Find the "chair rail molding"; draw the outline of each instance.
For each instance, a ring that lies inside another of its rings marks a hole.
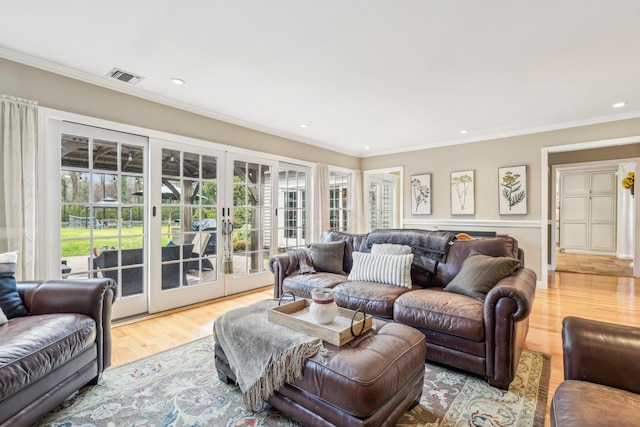
[[[524,221],[502,220],[468,220],[446,219],[411,219],[403,219],[403,228],[407,226],[416,226],[436,228],[462,227],[507,228],[534,228],[538,229],[542,227],[541,221]]]

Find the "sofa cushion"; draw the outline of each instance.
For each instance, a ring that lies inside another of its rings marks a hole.
[[[428,288],[412,290],[401,295],[396,299],[393,310],[393,317],[395,321],[412,326],[441,332],[480,342],[485,339],[483,317],[484,303],[466,296],[445,292],[440,288]]]
[[[300,297],[307,298],[311,298],[311,291],[316,288],[332,288],[339,284],[347,281],[347,276],[343,274],[339,274],[322,272],[318,273],[301,275],[294,275],[286,277],[283,281],[283,292],[289,291]]]
[[[468,296],[480,301],[484,301],[487,293],[502,279],[509,275],[519,267],[520,263],[517,259],[506,257],[493,257],[484,255],[472,249],[470,254],[463,263],[460,271],[444,289],[446,291]]]
[[[0,329],[0,401],[36,381],[67,362],[94,345],[96,338],[96,325],[94,320],[86,315],[78,314],[49,314],[23,317],[10,320],[9,324]]]
[[[349,281],[368,281],[382,283],[411,288],[411,267],[413,259],[413,254],[399,255],[391,255],[353,252],[353,267],[348,277]]]
[[[338,306],[354,310],[360,309],[368,314],[383,318],[392,319],[393,315],[394,301],[401,295],[411,290],[408,288],[387,284],[365,281],[353,282],[349,281],[335,286],[334,291],[334,298]]]
[[[640,418],[640,395],[623,390],[585,381],[571,380],[565,380],[557,388],[551,403],[551,425],[561,427],[579,427],[591,425],[606,426],[628,426],[637,425]]]
[[[400,255],[411,254],[413,249],[408,245],[394,244],[388,244],[382,243],[380,244],[373,244],[371,248],[371,253],[374,254]]]
[[[0,254],[0,306],[7,318],[11,319],[16,317],[27,316],[28,313],[18,292],[15,277],[15,267],[18,260],[18,251]]]
[[[315,270],[339,274],[344,274],[343,266],[345,241],[339,241],[337,242],[325,242],[311,243],[308,246]]]

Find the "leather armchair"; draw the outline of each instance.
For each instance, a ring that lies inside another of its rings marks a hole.
[[[568,317],[563,320],[563,344],[564,380],[559,386],[554,394],[551,405],[550,420],[552,426],[572,427],[605,426],[625,426],[638,425],[640,418],[640,364],[637,359],[640,354],[640,328],[632,327],[574,317]]]
[[[30,426],[62,402],[72,393],[87,384],[97,384],[101,374],[111,364],[111,307],[117,296],[117,285],[112,279],[96,279],[32,281],[17,283],[18,291],[30,315],[11,319],[8,323],[0,327],[0,426]]]

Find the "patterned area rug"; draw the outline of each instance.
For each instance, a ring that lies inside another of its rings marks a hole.
[[[301,426],[265,403],[259,412],[253,413],[244,410],[240,390],[235,386],[225,384],[218,379],[215,368],[212,338],[204,338],[188,344],[106,371],[99,385],[86,387],[72,396],[40,422],[38,426],[72,427],[167,426]],[[550,356],[525,350],[521,358],[516,378],[507,392],[490,387],[485,380],[433,364],[425,364],[424,390],[421,403],[402,417],[397,426],[543,426],[550,371]]]

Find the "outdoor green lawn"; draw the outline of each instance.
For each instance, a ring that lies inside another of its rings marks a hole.
[[[143,248],[143,228],[141,225],[128,228],[124,226],[121,230],[121,240],[118,239],[118,228],[96,229],[93,230],[93,246],[100,250],[106,246],[115,248],[128,249]],[[61,230],[61,251],[62,257],[79,256],[86,256],[92,252],[90,245],[90,229],[82,227],[63,227]],[[163,234],[162,241],[163,246],[167,244],[169,236]]]
[[[134,249],[144,247],[143,225],[137,225],[130,228],[124,227],[121,230],[121,240],[119,241],[117,228],[93,229],[93,248],[91,248],[90,235],[90,229],[83,227],[61,227],[61,257],[86,256],[93,252],[94,247],[98,254],[106,247],[120,249]],[[235,251],[243,250],[246,240],[250,240],[246,231],[234,230],[234,241],[242,241],[243,247],[234,247]],[[161,245],[166,246],[172,236],[169,234],[169,230],[166,224],[162,228],[163,232],[161,240]],[[175,232],[180,229],[174,228]]]

